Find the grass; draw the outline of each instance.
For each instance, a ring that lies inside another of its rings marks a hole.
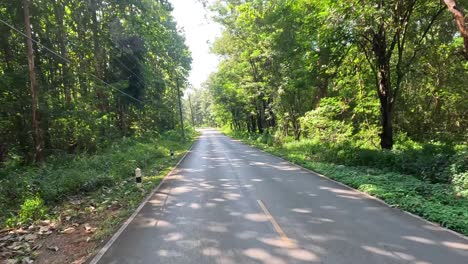
[[[465,182],[460,185],[442,181],[437,183],[422,174],[416,174],[419,168],[423,171],[427,170],[425,166],[426,161],[422,160],[420,168],[417,164],[406,164],[407,170],[402,169],[400,164],[388,164],[388,161],[399,160],[406,160],[400,152],[378,154],[369,161],[365,160],[371,151],[352,149],[348,151],[341,149],[337,150],[332,148],[318,152],[321,147],[306,140],[281,144],[277,144],[269,140],[263,140],[262,136],[255,136],[237,133],[229,130],[224,130],[226,135],[239,139],[248,144],[307,168],[325,175],[330,178],[381,199],[393,206],[418,215],[426,219],[468,236],[468,193]],[[377,163],[377,157],[387,156],[387,162]],[[351,158],[340,158],[340,155],[349,156]],[[413,160],[418,160],[423,158],[413,157]],[[460,175],[467,174],[465,169]],[[437,153],[432,153],[432,155],[437,157]],[[461,158],[466,160],[466,156]],[[413,172],[413,174],[403,172]],[[414,155],[419,154],[415,151]]]
[[[118,214],[103,220],[102,228],[98,231],[97,236],[104,236],[110,232],[121,219],[134,209],[141,201],[145,195],[157,185],[165,174],[174,166],[177,159],[171,159],[169,153],[172,148],[175,152],[175,156],[180,157],[193,142],[196,133],[192,133],[190,139],[184,142],[176,132],[170,132],[156,137],[132,138],[123,139],[97,154],[87,155],[57,157],[42,167],[28,167],[12,164],[0,169],[0,228],[7,226],[24,226],[40,219],[57,219],[68,210],[71,218],[84,213],[80,211],[91,207],[99,213],[107,208],[115,201],[119,206]],[[133,177],[134,170],[138,167],[143,170],[143,190],[136,189]],[[75,205],[68,203],[72,199],[82,199],[77,197],[86,197],[87,208],[71,208]]]

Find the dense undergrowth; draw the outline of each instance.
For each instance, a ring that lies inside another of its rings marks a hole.
[[[434,143],[417,143],[407,139],[398,141],[393,151],[384,151],[369,147],[359,147],[358,142],[342,140],[338,143],[331,143],[325,140],[311,139],[305,139],[297,141],[287,138],[279,138],[269,134],[258,135],[233,131],[227,128],[223,128],[224,133],[230,136],[241,139],[250,144],[300,165],[326,175],[326,176],[382,199],[391,205],[416,214],[443,226],[462,233],[468,236],[468,158],[466,145],[462,145]]]
[[[173,165],[170,156],[171,149],[178,153],[185,151],[191,143],[195,135],[195,131],[189,131],[189,140],[183,141],[179,133],[172,130],[161,135],[146,136],[135,138],[125,138],[112,144],[112,145],[96,154],[89,155],[85,154],[55,157],[49,162],[41,167],[32,166],[26,167],[20,164],[8,163],[0,169],[0,227],[5,225],[9,226],[24,225],[39,219],[47,218],[51,208],[72,196],[89,194],[104,187],[111,187],[133,177],[135,168],[140,167],[143,172],[154,169],[162,171]]]

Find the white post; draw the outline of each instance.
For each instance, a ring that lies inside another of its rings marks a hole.
[[[135,171],[135,177],[138,189],[139,188],[143,187],[142,186],[141,170],[140,168],[136,168]]]

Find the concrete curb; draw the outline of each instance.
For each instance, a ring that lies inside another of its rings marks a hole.
[[[118,230],[106,243],[98,252],[92,259],[92,260],[87,263],[91,264],[97,264],[102,257],[118,238],[128,226],[134,219],[141,210],[160,188],[166,180],[166,178],[174,172],[180,164],[192,150],[198,140],[198,136],[194,141],[189,149],[185,153],[171,170],[166,174],[158,185],[152,190],[138,207],[132,214],[121,226]]]
[[[330,178],[324,175],[307,168],[301,166],[285,159],[281,157],[270,153],[251,145],[239,139],[238,140],[223,133],[221,133],[231,139],[244,145],[250,147],[270,156],[277,158],[295,167],[308,172],[312,174],[335,183],[345,188],[359,193],[367,198],[374,200],[380,203],[385,206],[390,208],[394,210],[397,210],[420,220],[425,223],[432,226],[440,231],[444,231],[452,234],[464,240],[468,241],[468,237],[455,231],[449,229],[441,226],[438,224],[430,221],[412,213],[392,206],[381,199],[359,190],[353,188],[345,184]]]

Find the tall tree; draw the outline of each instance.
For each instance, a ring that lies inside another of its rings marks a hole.
[[[28,60],[29,77],[30,83],[31,102],[32,125],[34,144],[34,159],[36,163],[40,163],[44,162],[44,157],[43,148],[44,144],[43,141],[40,127],[39,114],[39,105],[38,84],[36,78],[35,62],[31,30],[30,16],[29,9],[29,0],[23,0],[24,19],[24,23],[26,31],[27,56]]]

